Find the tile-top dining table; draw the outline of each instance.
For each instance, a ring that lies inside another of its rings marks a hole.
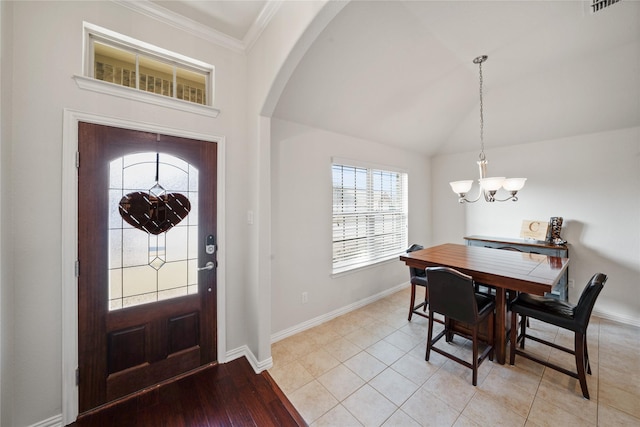
[[[506,291],[510,290],[539,295],[552,291],[553,286],[557,284],[568,265],[569,259],[536,254],[448,243],[419,250],[400,256],[400,260],[408,266],[422,269],[434,266],[443,266],[455,269],[472,277],[476,283],[492,286],[496,289],[495,351],[498,364],[504,364],[506,359],[506,349],[507,327],[506,323],[507,305]]]

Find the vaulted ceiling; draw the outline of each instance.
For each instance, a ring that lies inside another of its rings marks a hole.
[[[597,13],[590,12],[590,1],[367,1],[353,0],[329,24],[306,53],[288,82],[274,111],[274,117],[369,140],[397,146],[431,155],[479,149],[479,69],[471,60],[483,54],[489,57],[483,65],[484,89],[484,131],[486,147],[541,141],[640,125],[640,1],[623,0]],[[260,14],[271,1],[155,1],[161,5],[243,41]]]

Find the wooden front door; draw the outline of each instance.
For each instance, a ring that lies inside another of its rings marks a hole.
[[[79,409],[82,413],[216,360],[216,183],[217,147],[215,143],[79,122],[78,215]]]

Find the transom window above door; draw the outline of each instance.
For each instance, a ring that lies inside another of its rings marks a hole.
[[[84,33],[83,76],[75,76],[76,81],[81,88],[166,106],[216,117],[219,111],[212,108],[214,97],[214,67],[208,64],[85,22]]]

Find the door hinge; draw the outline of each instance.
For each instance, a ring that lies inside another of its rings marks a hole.
[[[80,158],[80,154],[78,150],[76,153],[75,165],[76,163],[76,168],[79,168]]]
[[[74,267],[75,271],[75,277],[78,278],[80,273],[80,265],[79,260],[76,260],[75,263]]]
[[[80,381],[80,377],[79,368],[76,368],[75,373],[75,382],[76,386],[79,386]]]

